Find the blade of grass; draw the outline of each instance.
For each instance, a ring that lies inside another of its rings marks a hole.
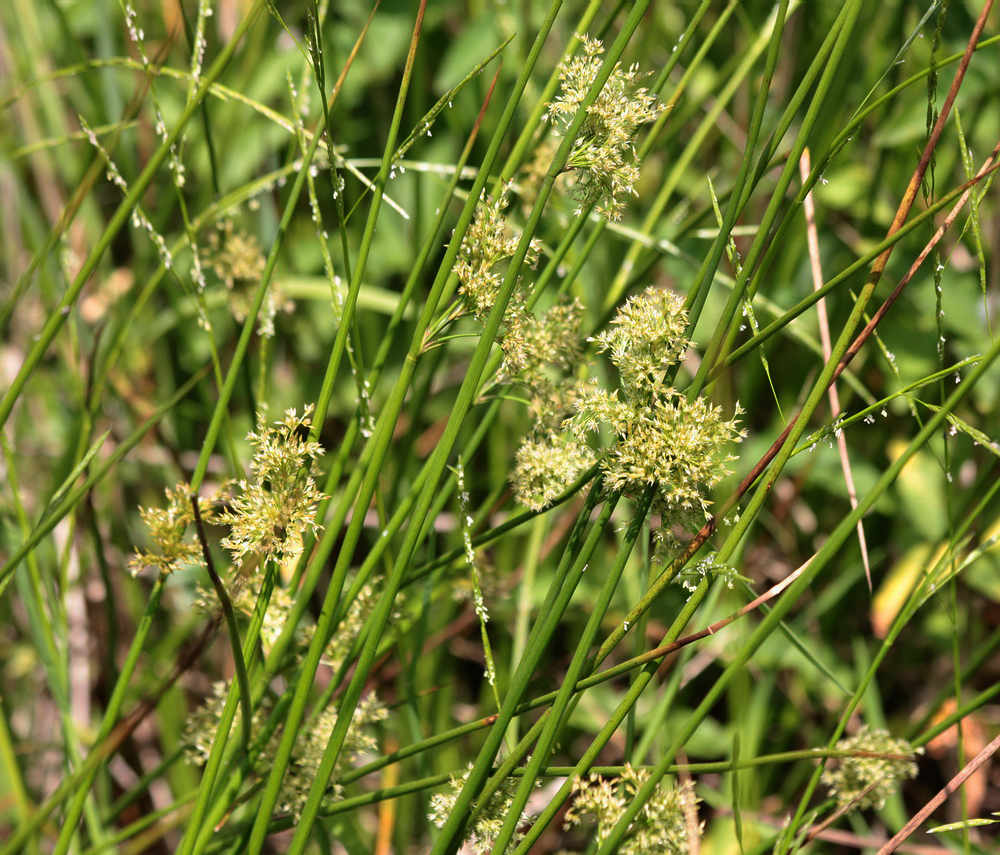
[[[99,467],[95,468],[79,486],[65,495],[61,502],[48,507],[25,541],[18,547],[0,569],[0,596],[8,583],[11,575],[21,561],[32,552],[42,539],[52,531],[60,521],[76,507],[85,494],[103,479],[147,434],[157,424],[202,380],[211,367],[206,365],[185,383],[128,437],[117,446],[114,451]]]
[[[185,126],[206,94],[212,81],[222,73],[243,37],[256,20],[263,5],[262,0],[256,0],[255,4],[241,21],[213,64],[206,73],[202,82],[166,137],[156,150],[109,221],[100,238],[83,263],[77,275],[35,338],[33,345],[0,403],[0,427],[4,426],[19,396],[69,315],[72,307],[109,246],[127,220],[170,154],[171,147],[181,136]]]
[[[402,407],[417,359],[423,348],[423,335],[429,324],[475,209],[475,204],[487,180],[503,139],[503,131],[510,125],[517,103],[555,12],[551,11],[532,51],[531,60],[522,71],[499,124],[500,129],[493,139],[442,263],[414,335],[404,368],[378,422],[370,444],[373,452],[356,504],[357,510],[346,532],[314,638],[303,664],[302,674],[297,684],[285,736],[276,753],[275,765],[262,798],[261,811],[249,844],[251,854],[259,851],[292,747],[293,731],[301,721],[324,641],[331,631],[335,609],[354,548],[360,534],[364,513],[376,486],[380,467],[390,444],[396,418]],[[330,743],[336,750],[325,752],[319,775],[328,777],[339,752],[338,741],[343,739],[354,708],[349,702],[356,704],[365,667],[360,663],[341,709],[350,713],[340,715]],[[470,404],[474,387],[513,285],[513,280],[499,300],[492,330],[486,331],[468,376],[476,379],[463,385],[466,409]],[[430,489],[425,488],[420,497],[426,507],[418,507],[409,531],[417,535],[436,488],[435,471],[439,479],[445,460],[440,451],[446,444],[442,441],[431,463]],[[394,567],[394,574],[400,577],[407,560],[401,556],[415,547],[412,535],[409,547],[405,545]],[[306,809],[314,816],[319,799],[316,784]],[[384,595],[380,603],[383,623],[393,597]],[[460,418],[452,428],[452,434],[457,434]],[[390,580],[389,587],[398,586],[400,580]],[[375,649],[369,648],[369,665]],[[516,261],[511,263],[514,271],[520,262]]]
[[[823,285],[823,277],[813,198],[811,192],[804,197],[804,210],[806,221],[810,263],[814,290],[818,290]],[[841,430],[837,432],[836,438],[845,484],[852,509],[857,506],[857,496],[845,438]],[[832,348],[825,299],[817,302],[817,318],[819,323],[824,362],[830,359]],[[859,520],[857,532],[865,574],[870,594],[872,591],[871,571],[863,521]],[[836,385],[831,383],[828,392],[831,419],[836,422],[842,411]],[[800,160],[800,175],[804,183],[808,180],[810,169],[808,147],[802,153]]]

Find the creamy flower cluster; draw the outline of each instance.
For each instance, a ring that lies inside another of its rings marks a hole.
[[[620,221],[628,197],[637,195],[635,187],[639,177],[639,166],[635,159],[634,139],[640,125],[656,118],[661,108],[656,98],[638,85],[643,77],[635,64],[625,71],[618,62],[595,101],[589,108],[565,168],[575,171],[575,196],[580,203],[579,213],[593,205],[609,220]],[[548,115],[563,134],[567,131],[601,69],[604,48],[599,40],[578,36],[583,44],[584,54],[565,59],[559,66],[560,94],[548,106]]]

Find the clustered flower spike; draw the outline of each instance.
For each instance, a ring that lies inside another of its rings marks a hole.
[[[698,800],[691,781],[681,785],[670,787],[659,786],[632,823],[617,850],[622,855],[686,855],[690,850],[688,815],[696,815]],[[608,779],[593,774],[587,779],[578,778],[574,784],[575,800],[565,817],[565,828],[581,824],[585,819],[596,820],[597,825],[596,836],[599,843],[604,841],[634,799],[637,792],[649,780],[649,772],[626,765],[620,778]]]
[[[726,463],[734,458],[720,453],[727,444],[743,438],[735,419],[725,421],[720,408],[699,397],[691,400],[663,382],[665,372],[678,363],[689,345],[684,335],[687,320],[681,298],[652,287],[623,306],[607,331],[595,339],[620,371],[620,386],[614,393],[599,388],[580,397],[568,428],[582,441],[588,435],[609,427],[614,439],[600,460],[606,486],[637,500],[652,484],[658,487],[651,510],[661,516],[662,524],[656,535],[658,557],[665,557],[676,548],[673,526],[688,528],[704,520],[709,504],[704,492],[718,485],[729,473]]]
[[[337,720],[336,710],[328,709],[320,713],[297,737],[288,769],[283,780],[276,809],[283,814],[290,814],[297,819],[306,803],[309,791],[318,773],[322,758]],[[351,720],[340,758],[327,786],[327,796],[341,799],[343,790],[339,783],[340,771],[359,760],[377,747],[377,741],[370,731],[370,726],[388,718],[389,711],[375,695],[369,695],[361,700]],[[262,767],[266,769],[273,765],[273,758],[279,742],[275,738],[261,757]]]
[[[210,233],[208,245],[196,260],[199,266],[204,265],[210,267],[227,288],[230,310],[236,320],[242,323],[247,317],[254,302],[255,294],[266,266],[265,255],[256,237],[244,231],[236,230],[232,221],[227,219],[220,222],[217,228]],[[274,319],[280,309],[288,313],[294,309],[294,303],[287,299],[279,282],[271,281],[258,320],[259,333],[266,338],[274,337]]]
[[[484,193],[476,210],[474,218],[466,233],[453,269],[461,284],[459,290],[468,311],[481,321],[485,321],[493,307],[503,282],[504,270],[502,263],[514,255],[521,237],[510,230],[504,212],[508,204],[509,184],[503,190],[498,198],[494,199]],[[531,241],[525,262],[532,267],[537,263],[540,247],[539,241]],[[516,289],[507,311],[521,309],[526,295]]]
[[[140,508],[140,515],[149,530],[150,537],[159,548],[160,553],[138,550],[129,562],[130,573],[134,576],[147,567],[154,567],[164,574],[169,574],[188,566],[205,566],[202,548],[189,529],[193,526],[194,518],[190,486],[182,481],[172,489],[168,487],[165,491],[168,502],[166,508]],[[199,497],[199,510],[203,520],[210,523],[219,521],[218,509],[222,494],[211,497]]]
[[[291,761],[283,779],[276,811],[297,817],[304,806],[336,720],[336,710],[328,709],[319,712],[301,728],[291,753]],[[372,726],[388,717],[388,710],[374,694],[362,699],[352,717],[341,756],[328,784],[327,794],[338,798],[342,791],[339,780],[345,769],[364,760],[378,746]],[[189,716],[184,728],[183,738],[187,761],[198,766],[206,763],[216,736],[229,685],[222,681],[213,686],[212,694]],[[347,613],[320,661],[337,671],[351,650],[377,599],[375,590],[365,585],[353,599]],[[261,632],[261,644],[268,652],[291,619],[295,603],[291,592],[276,586],[271,593]],[[238,575],[231,581],[234,608],[241,614],[250,615],[258,601],[261,586],[259,575],[248,579]],[[264,778],[273,765],[281,734],[279,730],[270,734],[255,763],[255,773]],[[252,742],[262,741],[263,729],[273,709],[273,697],[265,696],[255,711],[251,728]],[[303,656],[315,633],[315,624],[298,626],[290,651],[293,658]],[[201,599],[208,610],[216,606],[215,593],[206,591]],[[239,705],[233,727],[239,728],[243,707]]]
[[[636,195],[635,186],[639,177],[639,168],[635,160],[634,139],[639,126],[654,119],[661,109],[657,99],[637,84],[643,77],[635,64],[625,71],[618,62],[594,103],[589,108],[566,165],[577,172],[575,195],[580,204],[577,214],[593,203],[608,220],[621,220],[627,196]],[[599,40],[580,35],[584,53],[564,60],[559,65],[560,93],[554,101],[547,104],[549,117],[560,124],[563,134],[568,129],[600,71],[604,48]]]
[[[466,842],[471,850],[479,855],[492,852],[496,838],[502,828],[518,785],[518,779],[506,778],[482,809],[474,826],[469,830]],[[429,820],[439,828],[443,827],[453,812],[456,801],[472,768],[471,763],[468,770],[460,777],[451,779],[449,792],[436,794],[431,797]],[[504,852],[512,852],[523,838],[523,833],[516,830]],[[522,812],[520,826],[524,825],[530,821],[530,814]]]
[[[378,592],[371,584],[365,584],[352,599],[345,615],[339,625],[338,630],[330,640],[321,658],[322,663],[330,668],[335,672],[339,671],[350,653],[354,643],[368,617],[375,608]],[[308,646],[315,631],[314,624],[306,630],[303,640],[303,649]]]
[[[277,812],[298,818],[306,802],[309,791],[317,775],[323,754],[337,719],[336,710],[323,710],[298,733],[287,771],[283,779],[276,808]],[[388,718],[388,709],[375,695],[369,695],[361,700],[351,720],[340,759],[327,786],[327,795],[337,798],[343,794],[339,779],[344,769],[358,762],[377,748],[377,742],[371,726]],[[217,682],[205,702],[188,719],[183,730],[186,758],[192,764],[203,765],[207,762],[218,727],[229,686],[223,682]],[[274,731],[257,760],[256,771],[262,776],[267,774],[273,764],[280,739],[280,731]],[[254,742],[259,739],[270,710],[266,700],[255,712],[251,732]],[[239,727],[239,709],[234,726]]]
[[[523,330],[525,357],[517,379],[531,391],[533,413],[540,422],[555,427],[559,425],[576,392],[578,384],[575,376],[582,359],[584,350],[580,330],[584,308],[578,299],[556,303],[540,317],[532,317]]]
[[[343,665],[364,622],[373,610],[376,602],[376,590],[370,585],[364,585],[351,600],[347,612],[323,653],[320,662],[336,672]],[[289,590],[275,586],[270,593],[260,632],[260,641],[264,652],[268,655],[291,621],[295,610],[295,599]],[[262,586],[262,576],[237,573],[225,580],[235,613],[249,619],[257,608]],[[315,633],[315,624],[297,623],[289,652],[291,659],[296,660],[303,656]],[[194,610],[204,614],[216,613],[219,609],[218,594],[211,588],[199,586],[194,603]]]
[[[524,358],[513,380],[523,386],[528,394],[534,425],[516,453],[516,462],[511,478],[515,499],[521,504],[534,510],[542,510],[595,462],[595,455],[584,441],[563,429],[564,422],[571,414],[581,390],[577,374],[583,357],[583,341],[579,331],[584,307],[576,299],[556,304],[539,317],[529,316],[523,330]]]
[[[621,375],[623,391],[643,394],[660,385],[666,370],[680,362],[689,344],[685,336],[687,321],[683,298],[674,292],[650,287],[641,295],[629,298],[620,309],[609,327],[596,337],[600,351],[605,351]]]
[[[212,497],[199,497],[199,513],[206,523],[229,526],[231,531],[221,544],[232,552],[238,569],[251,554],[260,562],[291,559],[301,553],[303,532],[321,528],[314,517],[322,495],[315,486],[316,460],[323,452],[319,444],[308,440],[312,409],[310,405],[300,417],[291,409],[271,428],[260,415],[256,430],[247,437],[256,450],[250,465],[252,478],[239,483],[240,496],[229,496],[233,485],[226,484]],[[166,491],[168,507],[139,509],[159,552],[138,552],[129,564],[134,572],[151,565],[166,574],[187,565],[204,565],[203,549],[192,533],[194,518],[190,487],[183,483]],[[278,811],[297,817],[304,806],[337,718],[334,710],[322,710],[298,733],[279,796]],[[341,793],[339,780],[342,769],[374,750],[377,743],[370,727],[388,717],[388,710],[373,694],[362,700],[352,717],[338,765],[328,783],[327,794],[337,796]],[[211,753],[230,685],[221,681],[185,724],[183,739],[188,762],[203,765]],[[323,662],[337,669],[351,650],[377,598],[368,585],[358,593],[325,652]],[[261,643],[267,652],[292,619],[295,603],[292,593],[276,586],[270,594],[261,631]],[[226,579],[236,611],[248,616],[261,605],[261,577],[238,571]],[[273,764],[281,731],[272,732],[256,761],[256,772],[264,776]],[[252,740],[263,742],[263,730],[272,707],[272,698],[265,697],[254,712],[251,727]],[[297,628],[291,651],[299,656],[312,639],[316,627]],[[205,611],[217,609],[217,595],[204,591],[195,604]]]
[[[182,732],[182,741],[185,757],[189,764],[201,766],[207,763],[218,729],[229,688],[229,684],[224,681],[217,681],[212,684],[211,693],[193,713],[186,719]],[[265,722],[264,708],[259,708],[254,712],[251,733],[257,734]],[[237,708],[233,724],[234,729],[240,730],[243,712],[242,703]]]
[[[260,560],[286,560],[297,557],[302,548],[301,539],[306,530],[316,531],[322,527],[314,520],[318,504],[324,497],[315,484],[316,460],[322,453],[321,446],[302,437],[310,427],[311,405],[300,418],[293,409],[286,412],[285,418],[269,428],[262,415],[258,417],[257,431],[248,434],[248,440],[257,448],[250,466],[253,478],[239,482],[240,494],[231,499],[231,509],[220,515],[219,522],[230,527],[230,534],[221,542],[232,554],[237,567],[241,566],[248,555],[257,555]]]
[[[870,752],[878,754],[906,755],[900,758],[862,757],[842,757],[835,767],[826,766],[820,779],[841,806],[881,809],[889,796],[895,792],[899,781],[917,776],[917,764],[911,758],[915,749],[905,740],[892,738],[887,731],[869,728],[867,724],[854,735],[838,741],[837,750]]]
[[[496,304],[507,270],[505,262],[516,254],[520,236],[511,230],[504,212],[508,204],[509,183],[495,200],[484,192],[477,207],[473,221],[466,232],[453,269],[460,282],[459,292],[466,311],[483,324]],[[504,353],[503,373],[509,375],[517,373],[523,366],[528,358],[525,334],[532,318],[526,308],[527,288],[519,276],[504,311],[502,331],[498,338]],[[523,263],[532,269],[536,265],[541,247],[539,240],[531,240]]]
[[[533,510],[542,510],[573,481],[593,464],[594,456],[589,447],[568,435],[551,433],[538,436],[529,436],[523,441],[516,454],[516,464],[511,476],[516,501]]]
[[[601,463],[608,487],[637,499],[650,485],[659,484],[657,503],[672,511],[707,511],[708,503],[702,493],[702,488],[713,488],[730,472],[718,459],[718,450],[738,433],[735,422],[722,420],[721,409],[700,398],[689,401],[674,389],[664,389],[650,402],[638,405],[603,391],[594,392],[579,401],[580,416],[577,423],[581,432],[595,427],[598,422],[610,424],[618,440],[607,451]]]
[[[691,400],[664,382],[669,370],[680,362],[688,347],[686,314],[681,296],[652,286],[643,293],[628,300],[606,330],[593,339],[618,369],[621,383],[615,391],[592,387],[586,392],[578,377],[583,345],[579,330],[583,307],[577,302],[557,305],[540,318],[529,317],[525,325],[526,358],[515,380],[528,388],[535,424],[518,449],[511,480],[516,501],[536,511],[548,505],[599,458],[606,488],[638,500],[651,485],[657,487],[651,510],[662,519],[654,535],[657,559],[667,558],[679,548],[675,529],[700,527],[708,513],[707,493],[730,474],[726,464],[735,458],[722,452],[729,443],[743,439],[735,419],[742,412],[737,404],[734,419],[724,420],[721,409],[698,397]],[[612,441],[598,453],[588,445],[588,437],[609,435]],[[738,577],[727,567],[712,563],[703,568],[732,581]]]
[[[537,510],[545,506],[594,461],[587,445],[567,433],[560,436],[562,421],[570,414],[579,389],[575,374],[584,350],[579,330],[583,307],[577,300],[559,302],[538,317],[527,310],[527,289],[518,282],[505,309],[502,331],[498,338],[503,354],[500,379],[522,385],[527,390],[536,425],[518,455],[518,466],[513,475],[515,497],[519,502]],[[515,254],[520,238],[510,232],[504,212],[507,206],[509,184],[495,200],[484,194],[462,244],[453,270],[461,282],[459,290],[466,311],[483,323],[493,309],[504,280],[504,262]],[[525,260],[532,268],[537,260],[541,245],[532,240]]]

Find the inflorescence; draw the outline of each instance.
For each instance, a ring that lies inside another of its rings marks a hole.
[[[574,195],[580,204],[577,214],[594,205],[607,219],[616,221],[622,218],[628,196],[637,195],[635,187],[639,177],[639,166],[635,159],[634,139],[639,126],[656,118],[661,108],[656,98],[638,84],[643,77],[636,64],[625,70],[617,63],[594,103],[587,110],[587,115],[564,168],[575,171]],[[564,60],[558,66],[560,93],[553,102],[547,104],[549,119],[558,126],[558,132],[565,134],[601,69],[603,48],[601,41],[578,35],[583,44],[584,53]]]
[[[821,780],[840,805],[863,809],[868,808],[881,809],[889,796],[895,792],[899,781],[917,776],[917,764],[911,759],[914,753],[912,746],[905,740],[892,738],[886,730],[872,729],[866,724],[855,735],[839,740],[837,750],[866,752],[882,755],[903,755],[898,757],[854,756],[840,758],[835,767],[824,768]]]
[[[661,783],[633,821],[616,851],[625,855],[686,855],[690,849],[690,834],[696,829],[700,834],[700,826],[696,821],[698,799],[691,782],[666,788]],[[587,819],[597,821],[596,838],[599,843],[604,841],[630,805],[641,788],[649,779],[649,773],[626,764],[619,778],[608,779],[596,774],[574,782],[575,801],[565,816],[565,828],[581,824]]]
[[[512,481],[517,499],[530,508],[541,509],[598,459],[607,488],[638,500],[651,485],[657,487],[651,510],[662,518],[656,534],[659,550],[666,555],[676,547],[675,527],[689,528],[702,523],[708,514],[707,492],[729,474],[724,447],[743,438],[735,419],[725,420],[720,409],[699,397],[689,399],[667,383],[665,377],[678,363],[689,345],[685,335],[687,316],[680,296],[654,287],[626,301],[609,328],[595,338],[599,351],[607,353],[619,376],[619,388],[610,391],[593,385],[589,388],[563,373],[560,394],[553,394],[537,376],[520,377],[529,388],[538,387],[549,404],[538,408],[535,425],[518,450]],[[595,437],[604,444],[594,448],[588,443]]]
[[[481,855],[492,852],[498,835],[501,830],[512,803],[518,784],[518,778],[506,778],[482,808],[475,823],[469,830],[465,843],[471,851]],[[461,777],[452,777],[449,792],[435,794],[431,797],[429,818],[438,828],[443,827],[453,812],[455,804],[472,768],[471,763],[468,770]],[[505,851],[512,852],[523,838],[523,834],[519,829],[511,838]],[[530,821],[530,814],[522,812],[520,825],[523,826]]]
[[[286,412],[285,418],[269,428],[261,415],[256,430],[249,433],[247,438],[256,449],[251,464],[252,478],[238,482],[239,493],[231,498],[231,508],[220,515],[219,522],[230,527],[230,534],[221,542],[232,554],[237,567],[241,567],[247,555],[256,555],[260,561],[273,560],[285,561],[298,557],[301,551],[303,534],[309,529],[315,534],[321,527],[315,519],[318,505],[324,497],[315,484],[317,459],[323,452],[319,443],[305,439],[311,426],[311,406],[299,418],[293,409]]]
[[[580,379],[586,342],[580,331],[584,307],[576,300],[562,301],[537,317],[528,308],[529,290],[519,275],[503,318],[499,340],[504,356],[500,379],[523,387],[535,422],[517,452],[511,480],[517,502],[540,511],[599,460],[606,487],[636,499],[655,484],[657,491],[652,510],[663,519],[656,536],[661,557],[676,549],[675,527],[688,528],[703,521],[709,504],[705,494],[729,474],[723,447],[742,438],[735,419],[725,420],[720,409],[697,397],[690,399],[666,383],[668,374],[680,363],[688,347],[683,299],[674,293],[652,287],[623,305],[609,328],[593,339],[617,369],[620,385],[611,391]],[[608,219],[619,219],[639,177],[633,142],[640,125],[655,118],[660,109],[655,97],[638,85],[642,77],[635,66],[624,71],[617,63],[579,131],[566,168],[576,172],[576,194],[583,210],[594,204]],[[483,322],[494,306],[504,278],[502,263],[514,255],[519,241],[504,216],[510,184],[496,200],[484,195],[454,264],[465,311]],[[601,70],[602,43],[582,35],[583,54],[559,63],[560,94],[548,106],[548,116],[565,134]],[[525,261],[535,264],[540,247],[532,241]]]
[[[324,497],[315,484],[316,460],[322,453],[321,445],[301,438],[311,425],[309,406],[301,417],[293,410],[287,411],[284,419],[269,428],[260,415],[256,431],[249,434],[248,439],[256,450],[250,466],[253,477],[237,482],[227,481],[211,496],[198,498],[200,516],[206,523],[229,527],[229,533],[222,541],[222,546],[229,550],[238,569],[250,555],[258,564],[270,560],[284,561],[297,557],[301,551],[303,534],[309,529],[314,533],[321,528],[315,518],[318,504]],[[167,508],[140,508],[140,513],[159,552],[137,550],[129,565],[133,575],[150,565],[166,575],[186,566],[204,566],[203,552],[193,533],[194,516],[188,484],[180,483],[175,488],[166,490]]]

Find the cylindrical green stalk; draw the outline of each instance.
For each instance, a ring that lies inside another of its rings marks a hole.
[[[374,450],[355,508],[366,508],[374,492],[382,462],[389,447],[396,418],[402,408],[417,359],[423,347],[423,332],[428,326],[461,244],[461,239],[472,219],[476,204],[503,141],[503,130],[510,125],[520,95],[555,14],[551,11],[532,51],[532,61],[523,71],[501,119],[500,128],[492,142],[420,319],[399,380],[380,418],[371,443]],[[471,365],[452,418],[431,462],[431,474],[418,502],[408,535],[376,612],[379,622],[384,624],[418,536],[463,417],[471,404],[490,349],[543,204],[543,200],[532,223],[525,231],[519,256],[512,260],[510,273],[493,314]],[[303,665],[283,738],[278,748],[274,767],[263,794],[260,812],[249,842],[250,855],[260,851],[294,741],[295,731],[302,720],[312,682],[322,651],[322,642],[329,632],[354,547],[359,539],[364,515],[356,512],[348,528],[317,626],[317,631]],[[292,851],[301,850],[311,827],[328,777],[335,763],[377,643],[373,639],[363,652],[350,687],[347,691],[317,779],[304,810]]]
[[[565,722],[565,714],[575,693],[576,682],[583,674],[588,654],[604,620],[613,595],[636,542],[646,523],[646,518],[656,491],[656,485],[650,485],[637,503],[630,523],[611,567],[606,574],[599,594],[594,602],[586,625],[551,710],[551,715],[539,739],[497,838],[493,849],[494,853],[504,853],[520,823],[520,815],[530,796],[542,766],[546,763]]]
[[[85,260],[73,281],[49,316],[6,394],[0,402],[0,428],[5,424],[22,390],[44,357],[51,343],[69,316],[71,309],[108,248],[150,185],[169,155],[171,149],[180,137],[187,123],[199,107],[213,81],[221,75],[243,37],[256,20],[265,3],[257,0],[240,23],[214,63],[205,73],[196,93],[191,97],[167,137],[162,141],[112,217],[97,243]]]

